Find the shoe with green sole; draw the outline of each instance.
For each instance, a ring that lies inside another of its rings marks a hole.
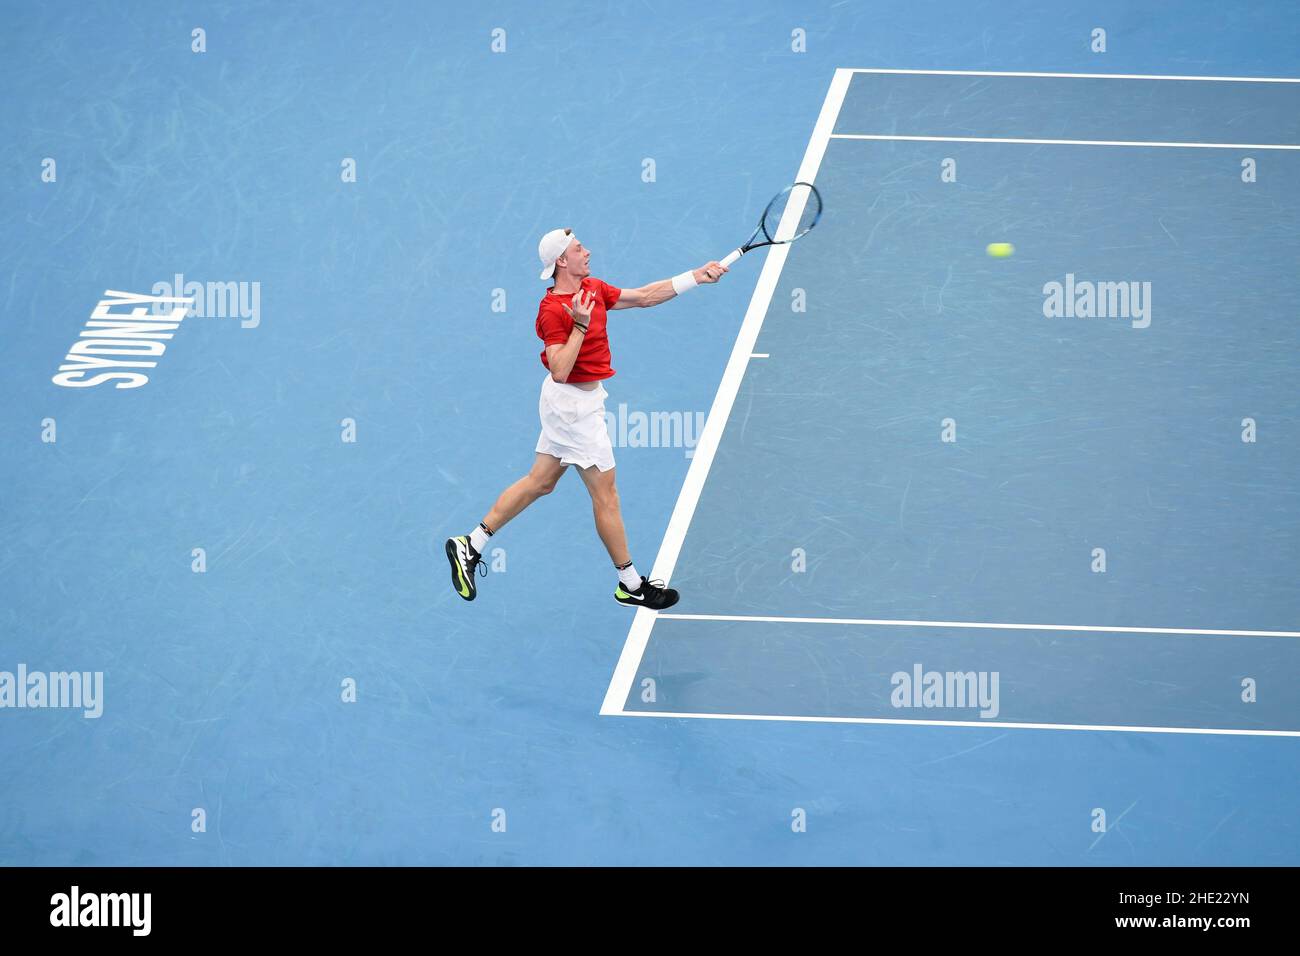
[[[665,587],[663,581],[650,581],[643,576],[640,585],[636,590],[630,591],[620,583],[616,589],[614,597],[618,603],[631,607],[643,607],[653,610],[662,610],[677,604],[680,595],[676,590]]]
[[[487,567],[481,563],[481,554],[473,549],[467,535],[447,539],[445,549],[451,568],[453,586],[460,597],[467,601],[473,601],[477,593],[475,578],[476,570],[482,568],[482,576],[487,576]]]

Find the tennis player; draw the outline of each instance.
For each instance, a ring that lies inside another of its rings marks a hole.
[[[590,275],[590,251],[567,229],[555,229],[543,236],[539,244],[542,280],[555,280],[540,302],[535,329],[544,346],[540,359],[548,372],[542,383],[539,404],[541,430],[531,471],[502,492],[494,505],[472,533],[448,539],[445,547],[456,592],[469,602],[477,596],[475,576],[490,538],[537,499],[551,492],[569,465],[575,466],[592,498],[596,529],[619,575],[613,598],[622,605],[662,610],[677,604],[679,592],[638,574],[630,556],[615,481],[615,463],[605,418],[603,381],[615,374],[606,328],[607,310],[652,307],[701,284],[713,284],[729,270],[716,260],[680,275],[637,288],[620,289]]]

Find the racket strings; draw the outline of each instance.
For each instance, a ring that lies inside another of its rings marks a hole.
[[[815,226],[821,214],[822,206],[820,195],[811,185],[799,183],[786,188],[772,200],[765,211],[761,224],[762,231],[769,241],[775,243],[788,242],[803,236]]]

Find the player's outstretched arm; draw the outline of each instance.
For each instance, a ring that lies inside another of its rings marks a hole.
[[[697,285],[714,283],[729,270],[719,262],[712,260],[699,268],[675,277],[632,289],[624,289],[618,301],[612,308],[614,310],[637,307],[644,308],[660,304]]]

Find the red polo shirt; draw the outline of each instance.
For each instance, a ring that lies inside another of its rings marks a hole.
[[[568,377],[568,382],[586,382],[606,379],[616,374],[610,365],[612,357],[606,330],[607,309],[615,305],[621,296],[622,290],[593,277],[581,279],[581,288],[594,295],[596,301],[591,313],[589,324],[573,368]],[[546,346],[566,344],[574,324],[564,306],[572,307],[573,294],[557,295],[548,290],[540,303],[536,323],[536,333]],[[541,363],[549,369],[545,348],[541,352]]]

